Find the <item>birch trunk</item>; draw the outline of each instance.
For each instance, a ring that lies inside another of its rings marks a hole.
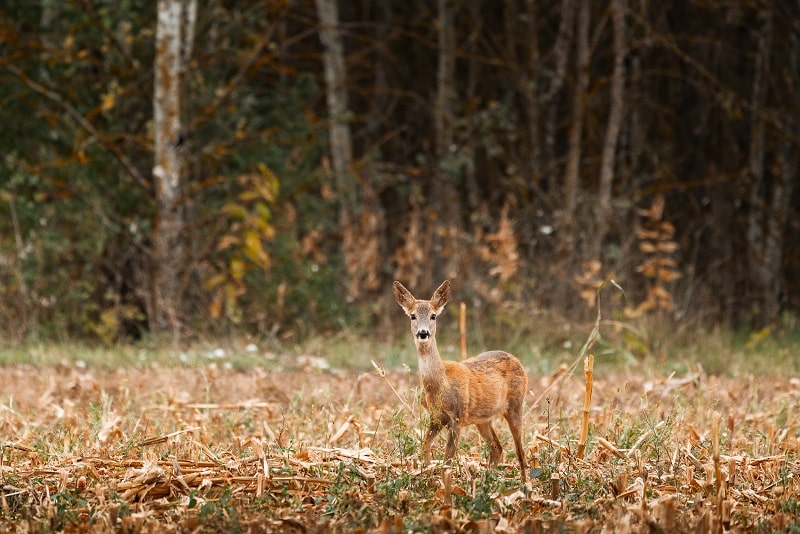
[[[624,0],[610,0],[610,14],[612,21],[613,33],[614,65],[611,82],[610,93],[609,114],[606,134],[603,146],[597,201],[595,208],[595,236],[590,242],[590,257],[600,259],[603,243],[607,235],[610,221],[615,219],[611,213],[611,195],[614,178],[617,147],[623,120],[624,108],[624,90],[625,76],[624,61],[626,54]]]
[[[179,334],[179,318],[178,309],[184,253],[184,221],[181,200],[181,186],[185,170],[185,162],[179,146],[181,127],[181,74],[183,62],[182,49],[185,45],[181,29],[183,17],[184,0],[159,0],[157,21],[154,87],[154,140],[155,164],[153,170],[157,209],[153,232],[153,277],[151,305],[151,329],[156,332],[171,332],[175,339]]]
[[[352,210],[356,202],[356,190],[352,174],[352,141],[350,129],[347,119],[348,109],[347,81],[342,37],[339,27],[339,18],[336,0],[316,0],[318,14],[320,21],[320,39],[324,48],[323,60],[326,89],[326,99],[329,117],[329,145],[333,172],[342,201],[343,215]]]

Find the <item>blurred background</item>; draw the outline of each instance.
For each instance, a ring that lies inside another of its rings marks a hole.
[[[800,143],[800,6],[795,2],[752,1],[536,0],[341,1],[333,0],[6,0],[0,9],[0,339],[7,345],[34,339],[76,339],[114,344],[161,336],[184,339],[258,335],[286,343],[354,328],[391,338],[408,328],[391,296],[391,280],[398,279],[423,299],[445,278],[453,280],[455,300],[482,317],[499,341],[548,325],[591,324],[597,313],[597,289],[609,279],[602,290],[603,316],[630,331],[657,329],[673,334],[718,329],[765,334],[796,331],[800,299],[800,237],[798,169]]]

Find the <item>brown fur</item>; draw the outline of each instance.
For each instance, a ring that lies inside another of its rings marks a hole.
[[[431,458],[431,443],[443,427],[448,428],[448,439],[445,453],[446,459],[454,456],[462,426],[474,424],[490,448],[489,464],[495,466],[502,454],[502,447],[491,422],[498,415],[505,418],[511,431],[520,465],[523,482],[527,481],[525,455],[521,442],[523,403],[527,388],[527,374],[518,359],[509,353],[501,351],[485,352],[463,362],[441,360],[435,340],[436,317],[444,308],[450,296],[450,283],[446,279],[428,300],[418,300],[399,282],[395,281],[393,287],[395,299],[411,319],[411,327],[418,353],[420,378],[424,393],[422,402],[431,415],[431,421],[423,442],[424,461],[428,463]]]

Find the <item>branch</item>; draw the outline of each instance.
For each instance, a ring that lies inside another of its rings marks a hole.
[[[31,89],[58,105],[70,116],[77,121],[79,125],[91,135],[109,152],[118,160],[123,167],[134,180],[146,189],[150,189],[150,184],[125,155],[111,143],[104,139],[103,135],[71,104],[55,91],[39,83],[31,78],[14,64],[8,64],[4,67],[16,76]]]
[[[224,88],[217,91],[214,100],[205,106],[199,116],[193,120],[187,129],[190,135],[211,119],[216,116],[216,111],[229,99],[233,92],[243,81],[247,75],[248,71],[256,64],[265,49],[267,49],[272,40],[276,25],[272,25],[270,29],[254,47],[244,63],[225,85]]]

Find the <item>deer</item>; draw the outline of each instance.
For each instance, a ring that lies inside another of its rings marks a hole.
[[[524,397],[527,391],[528,378],[524,367],[514,355],[503,351],[488,351],[461,362],[441,359],[436,342],[436,321],[450,298],[451,284],[446,279],[435,291],[429,300],[419,300],[397,280],[393,284],[394,298],[410,319],[412,336],[418,353],[418,372],[423,393],[421,403],[431,416],[422,444],[424,465],[430,464],[432,442],[444,427],[448,429],[445,459],[454,457],[462,427],[474,424],[489,448],[489,465],[495,467],[504,451],[493,426],[493,420],[500,415],[505,419],[512,435],[524,485],[527,481],[525,454],[521,440]]]

